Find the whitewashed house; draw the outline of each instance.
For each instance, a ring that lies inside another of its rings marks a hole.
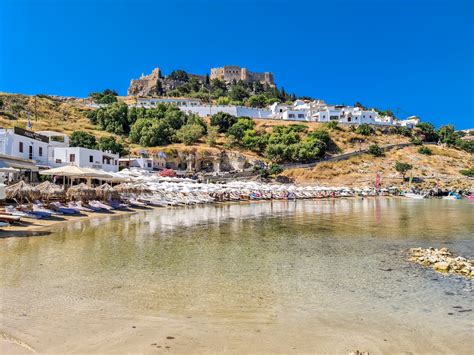
[[[52,150],[52,155],[49,162],[51,167],[57,167],[67,165],[74,165],[87,168],[100,169],[109,172],[117,172],[119,167],[119,155],[108,152],[103,152],[99,150],[95,150],[81,147],[54,147]]]
[[[48,158],[50,146],[49,142],[49,138],[43,135],[17,127],[12,128],[14,129],[0,129],[0,154],[32,161],[37,165],[48,167]]]
[[[118,171],[118,163],[119,155],[101,151],[79,147],[69,147],[69,137],[62,133],[51,131],[45,131],[33,132],[20,128],[16,127],[12,129],[0,129],[0,153],[6,157],[10,157],[18,159],[22,159],[30,162],[32,166],[30,170],[34,168],[46,168],[70,165],[100,169],[107,171],[114,172]]]
[[[144,157],[131,157],[129,158],[120,158],[119,160],[119,164],[120,168],[136,168],[148,171],[152,171],[155,170],[154,158]]]

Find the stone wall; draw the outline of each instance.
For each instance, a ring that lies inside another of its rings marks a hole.
[[[266,84],[274,86],[273,74],[269,72],[261,73],[253,72],[249,71],[245,68],[237,66],[225,66],[223,67],[215,68],[211,68],[211,73],[210,78],[222,80],[226,82],[231,82],[234,80],[238,81],[241,80],[247,82],[261,82],[262,84]]]

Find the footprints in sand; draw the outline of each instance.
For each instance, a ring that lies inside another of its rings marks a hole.
[[[162,345],[158,345],[158,343],[152,343],[151,346],[154,346],[159,349],[160,348],[169,349],[172,347],[168,345],[166,345],[163,347]],[[166,339],[169,340],[173,340],[176,338],[173,336],[167,336]]]

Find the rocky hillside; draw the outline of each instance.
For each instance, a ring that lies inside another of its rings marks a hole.
[[[395,170],[395,163],[398,161],[410,164],[413,168],[406,173],[407,177],[413,177],[413,181],[419,187],[432,187],[437,183],[441,186],[455,186],[461,188],[474,188],[474,179],[462,175],[459,171],[474,167],[474,155],[461,150],[439,146],[429,146],[432,152],[431,156],[419,153],[420,146],[411,146],[387,151],[384,156],[376,157],[370,154],[365,154],[340,161],[318,163],[314,168],[296,169],[288,169],[282,174],[300,183],[315,183],[325,185],[367,186],[374,183],[377,172],[381,173],[382,183],[397,185],[403,184],[408,185],[408,181],[403,182],[401,174]]]
[[[365,185],[374,181],[376,172],[381,172],[383,181],[398,184],[402,182],[400,173],[395,170],[395,161],[410,163],[414,167],[406,174],[417,178],[420,183],[432,184],[436,181],[444,183],[454,182],[473,187],[473,182],[461,174],[459,170],[466,170],[474,167],[474,155],[462,150],[443,146],[429,146],[432,155],[418,153],[421,146],[410,146],[400,149],[393,149],[378,157],[371,154],[364,154],[342,161],[322,162],[311,168],[287,169],[282,174],[297,182],[326,184]],[[24,95],[0,94],[0,126],[6,128],[17,126],[25,128],[29,116],[35,130],[53,130],[70,134],[74,131],[83,130],[98,137],[111,135],[126,142],[131,150],[137,152],[143,148],[136,144],[130,144],[127,138],[100,130],[98,126],[92,124],[87,114],[91,109],[84,105],[84,100],[80,99],[39,95],[34,97]],[[336,157],[343,154],[367,149],[371,146],[376,145],[383,148],[387,145],[409,143],[411,138],[393,129],[376,129],[370,134],[362,134],[355,129],[345,126],[330,127],[319,123],[304,123],[308,132],[324,130],[329,133],[330,138],[325,157]],[[177,143],[159,147],[147,147],[146,151],[153,152],[161,150],[174,153],[172,155],[189,154],[205,157],[218,157],[224,152],[245,157],[250,161],[267,160],[265,155],[248,149],[241,145],[231,145],[225,134],[218,134],[212,147],[208,145],[206,137],[193,144]],[[285,122],[273,120],[256,120],[254,130],[261,132],[272,132],[276,127],[294,125],[294,122]],[[205,120],[209,124],[209,119]]]

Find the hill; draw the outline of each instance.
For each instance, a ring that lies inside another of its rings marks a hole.
[[[328,140],[322,153],[324,158],[336,157],[343,154],[365,150],[374,145],[384,147],[389,145],[410,143],[413,137],[409,137],[406,131],[393,128],[378,128],[362,133],[355,127],[308,122],[292,122],[276,120],[255,120],[250,129],[258,134],[253,138],[266,137],[266,150],[258,150],[222,133],[217,134],[211,147],[205,135],[192,144],[174,143],[165,146],[145,147],[151,153],[161,150],[172,151],[184,154],[207,155],[215,156],[225,152],[234,152],[252,161],[258,160],[273,161],[284,165],[285,161],[277,155],[269,156],[268,150],[276,131],[280,131],[297,141],[286,144],[273,144],[281,148],[298,147],[297,153],[303,163],[306,157],[301,158],[301,152],[305,153],[308,145],[312,150],[321,146],[314,146],[309,139],[316,132],[327,132]],[[459,170],[466,170],[474,167],[474,159],[472,153],[446,146],[430,146],[431,156],[418,153],[419,146],[411,146],[387,151],[384,156],[378,157],[371,154],[364,154],[341,161],[322,162],[311,168],[287,168],[282,174],[299,183],[314,183],[330,185],[362,185],[372,182],[377,171],[382,173],[383,181],[398,184],[402,182],[400,174],[394,168],[396,161],[402,161],[413,165],[413,169],[407,174],[418,178],[421,184],[433,184],[435,181],[473,187],[473,182],[461,174]],[[119,140],[123,140],[129,147],[131,151],[136,153],[144,147],[130,141],[129,137],[104,131],[98,125],[91,123],[90,114],[94,110],[86,106],[84,99],[70,98],[43,95],[31,96],[0,93],[0,126],[7,128],[17,126],[25,128],[29,117],[33,125],[33,130],[53,130],[69,134],[78,130],[85,131],[97,137],[112,136]],[[204,124],[209,127],[210,119],[203,119]]]

